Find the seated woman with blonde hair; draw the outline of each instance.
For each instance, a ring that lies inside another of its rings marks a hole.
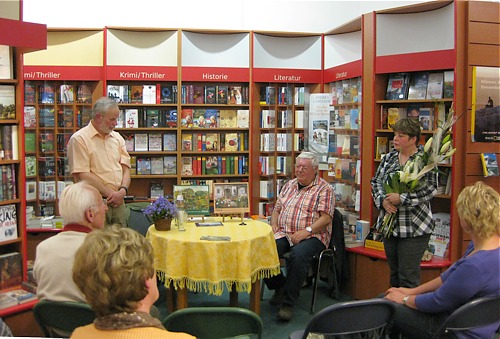
[[[87,301],[98,316],[92,324],[77,328],[70,337],[75,339],[112,338],[193,338],[190,334],[169,332],[162,326],[160,321],[149,314],[151,307],[159,296],[155,271],[153,265],[154,256],[152,246],[144,237],[132,229],[113,226],[108,228],[90,233],[76,253],[73,268],[73,279],[85,296]]]
[[[480,297],[500,295],[500,195],[492,188],[482,182],[477,182],[473,185],[465,187],[459,195],[456,204],[462,230],[470,235],[471,241],[465,252],[464,256],[438,277],[415,288],[390,288],[386,293],[386,298],[398,304],[395,316],[391,337],[398,337],[400,333],[405,338],[429,338],[436,332],[451,313],[467,302]],[[500,318],[497,323],[483,327],[473,329],[461,334],[462,338],[492,338],[500,323]]]

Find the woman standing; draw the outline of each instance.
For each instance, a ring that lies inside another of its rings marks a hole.
[[[431,171],[425,174],[417,188],[413,192],[403,193],[386,193],[384,186],[393,174],[401,170],[407,162],[415,160],[416,156],[423,152],[423,146],[418,145],[421,133],[420,126],[417,120],[408,118],[400,120],[393,126],[394,133],[394,150],[384,156],[371,182],[373,199],[376,206],[380,210],[376,226],[379,230],[386,214],[396,214],[393,231],[389,237],[384,238],[384,247],[390,269],[390,286],[395,287],[417,287],[420,282],[420,261],[428,245],[429,239],[435,225],[430,206],[430,201],[437,192],[437,176],[435,172]]]

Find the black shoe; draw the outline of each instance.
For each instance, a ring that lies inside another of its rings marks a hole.
[[[272,297],[269,301],[270,304],[273,305],[281,305],[284,299],[285,294],[283,289],[281,288],[277,289],[276,289]]]
[[[289,321],[292,319],[293,315],[293,306],[289,305],[284,303],[285,304],[282,304],[277,315],[280,320],[285,321]]]

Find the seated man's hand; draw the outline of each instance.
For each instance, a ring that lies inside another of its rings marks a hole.
[[[300,230],[291,235],[290,239],[294,245],[299,243],[301,241],[310,237],[310,233],[307,230],[303,229],[304,230]]]

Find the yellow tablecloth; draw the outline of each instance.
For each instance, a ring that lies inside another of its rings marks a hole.
[[[276,275],[280,272],[279,261],[275,241],[271,227],[263,222],[252,220],[245,220],[246,225],[240,225],[241,219],[226,219],[222,226],[198,227],[192,222],[186,223],[186,231],[182,232],[175,228],[169,231],[157,231],[152,224],[149,230],[147,236],[153,246],[155,255],[155,267],[160,277],[168,288],[172,284],[175,289],[180,288],[217,295],[222,295],[225,286],[229,291],[234,286],[236,291],[250,293],[252,283],[263,278]],[[204,235],[229,236],[231,241],[215,241],[199,240]]]

